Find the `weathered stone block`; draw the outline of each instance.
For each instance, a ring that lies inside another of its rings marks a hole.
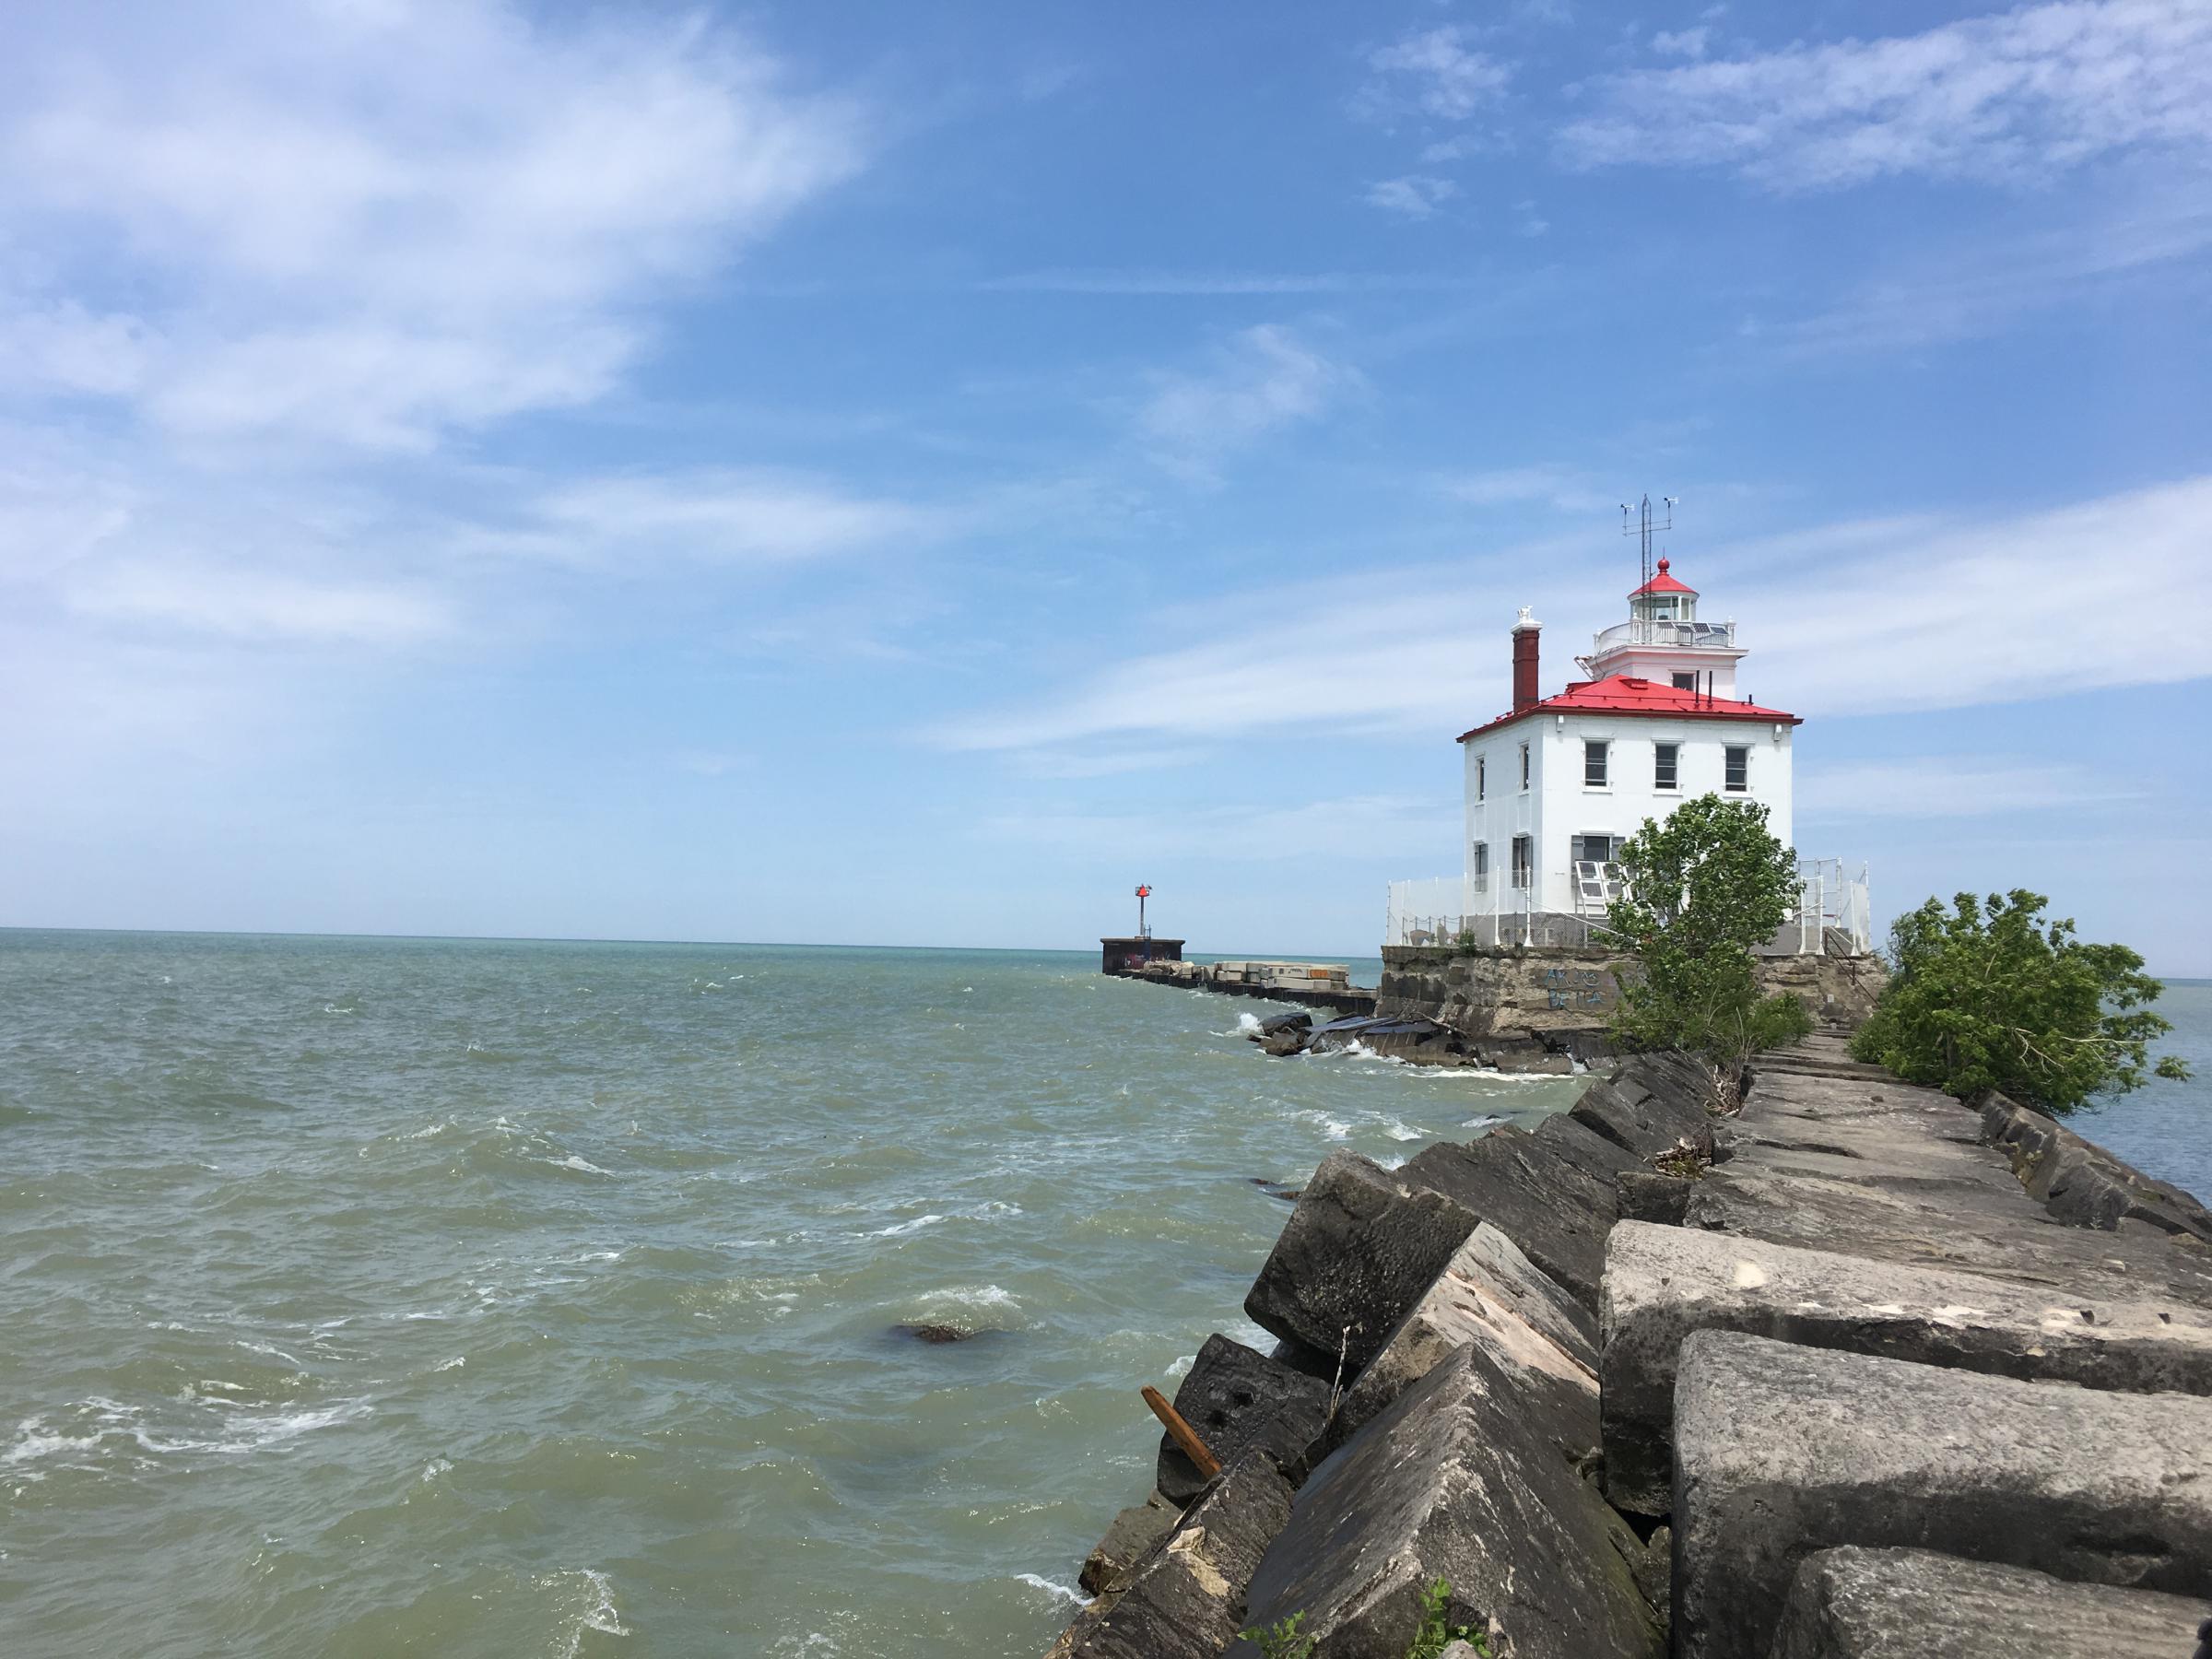
[[[1644,1167],[1637,1155],[1594,1133],[1569,1112],[1559,1112],[1543,1120],[1532,1134],[1542,1147],[1595,1180],[1616,1182],[1622,1172]]]
[[[1712,1121],[1707,1108],[1712,1088],[1698,1065],[1678,1056],[1641,1054],[1624,1060],[1611,1077],[1590,1088],[1570,1111],[1572,1117],[1597,1135],[1644,1159],[1671,1150],[1686,1140],[1711,1150]]]
[[[1797,1566],[1811,1552],[1846,1544],[1947,1548],[2074,1580],[2200,1596],[2212,1594],[2212,1401],[2176,1394],[2131,1395],[1971,1373],[1703,1330],[1682,1344],[1676,1397],[1674,1618],[1677,1659],[1766,1659]]]
[[[1324,1451],[1339,1446],[1460,1346],[1478,1342],[1500,1367],[1512,1371],[1534,1367],[1595,1390],[1597,1380],[1595,1322],[1587,1311],[1539,1270],[1506,1235],[1486,1221],[1465,1241],[1348,1391],[1326,1433]]]
[[[1618,1182],[1618,1218],[1675,1228],[1684,1224],[1693,1187],[1693,1178],[1653,1170],[1624,1171]]]
[[[2016,1659],[2021,1655],[2097,1655],[2099,1659],[2180,1659],[2190,1653],[2199,1623],[2212,1615],[2212,1603],[2151,1592],[2067,1583],[2036,1571],[1917,1550],[1843,1547],[1809,1555],[1797,1571],[1770,1659]]]
[[[1293,1465],[1324,1426],[1330,1391],[1329,1385],[1217,1333],[1206,1341],[1174,1396],[1174,1406],[1225,1467],[1248,1450],[1261,1451],[1281,1468]],[[1207,1484],[1187,1456],[1163,1433],[1159,1453],[1156,1482],[1159,1491],[1174,1504],[1188,1504]]]
[[[1255,1452],[1229,1465],[1170,1535],[1152,1548],[1121,1583],[1078,1615],[1053,1653],[1068,1659],[1210,1659],[1230,1643],[1243,1626],[1247,1584],[1265,1550],[1288,1519],[1290,1487],[1268,1458]]]
[[[1993,1093],[1981,1109],[1983,1139],[2006,1155],[2022,1184],[2054,1218],[2072,1225],[2115,1231],[2125,1219],[2137,1220],[2200,1244],[2212,1244],[2212,1212],[2183,1189],[2147,1175],[2047,1116]]]
[[[1613,1186],[1577,1170],[1539,1145],[1527,1132],[1505,1125],[1464,1147],[1444,1142],[1426,1147],[1401,1169],[1403,1179],[1436,1189],[1509,1236],[1541,1270],[1594,1312],[1606,1237],[1617,1213]]]
[[[1609,1238],[1600,1324],[1606,1494],[1617,1506],[1643,1515],[1664,1515],[1671,1503],[1677,1356],[1687,1335],[1700,1329],[1734,1331],[1810,1346],[2013,1377],[2065,1381],[2100,1389],[2212,1394],[2212,1319],[2185,1308],[2162,1309],[2077,1296],[2062,1303],[2013,1284],[1971,1275],[1902,1266],[1686,1229],[1622,1221]]]
[[[1334,1357],[1342,1351],[1354,1372],[1370,1359],[1481,1219],[1465,1206],[1429,1187],[1413,1183],[1354,1153],[1338,1150],[1324,1159],[1307,1184],[1246,1299],[1245,1311],[1262,1328]]]
[[[1182,1517],[1182,1507],[1155,1491],[1148,1494],[1144,1503],[1122,1510],[1085,1561],[1078,1575],[1078,1585],[1093,1597],[1107,1591],[1172,1530]]]
[[[1402,1659],[1418,1622],[1420,1592],[1441,1575],[1451,1583],[1450,1622],[1487,1630],[1493,1651],[1520,1659],[1658,1659],[1665,1637],[1634,1577],[1641,1545],[1575,1466],[1594,1448],[1595,1406],[1589,1387],[1535,1368],[1510,1369],[1470,1342],[1433,1369],[1312,1473],[1250,1585],[1248,1624],[1267,1624],[1298,1612],[1328,1659]],[[1252,1659],[1248,1643],[1232,1651]]]

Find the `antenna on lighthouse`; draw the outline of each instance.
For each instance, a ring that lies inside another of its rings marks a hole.
[[[1655,522],[1653,504],[1647,493],[1634,509],[1622,502],[1623,534],[1639,535],[1641,551],[1639,591],[1650,584],[1655,574],[1653,560],[1653,539],[1654,533],[1672,530],[1671,509],[1678,502],[1677,498],[1662,497],[1664,523]],[[1629,518],[1631,512],[1637,513],[1637,522],[1632,527]]]

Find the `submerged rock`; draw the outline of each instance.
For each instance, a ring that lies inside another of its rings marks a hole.
[[[961,1342],[974,1338],[979,1333],[957,1325],[931,1323],[904,1323],[892,1327],[895,1333],[908,1336],[925,1344],[939,1345]]]

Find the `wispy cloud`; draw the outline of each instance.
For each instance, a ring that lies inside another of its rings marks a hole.
[[[1363,197],[1369,205],[1411,218],[1426,218],[1433,216],[1440,205],[1458,194],[1458,186],[1451,180],[1427,175],[1410,175],[1377,182],[1370,186]]]
[[[604,568],[634,568],[637,561],[674,559],[720,564],[778,563],[807,559],[935,534],[942,518],[929,510],[902,501],[855,495],[818,480],[775,474],[727,469],[579,478],[552,487],[521,502],[512,524],[464,533],[462,546]]]
[[[1559,133],[1561,158],[1573,166],[1659,165],[1725,167],[1775,191],[1827,190],[1898,173],[2030,184],[2114,151],[2150,145],[2200,149],[2212,140],[2212,11],[2192,0],[2069,0],[1940,26],[1915,35],[1788,47],[1766,53],[1606,76],[1588,84],[1594,110]]]
[[[1564,513],[1588,513],[1614,503],[1590,475],[1561,464],[1545,463],[1445,477],[1439,485],[1445,494],[1472,505],[1486,507],[1539,503]]]
[[[1253,273],[1091,270],[1025,272],[989,279],[979,285],[983,290],[1122,296],[1245,296],[1451,291],[1480,287],[1477,278],[1443,274],[1361,272]]]
[[[1155,458],[1171,470],[1194,479],[1211,479],[1226,457],[1274,431],[1319,417],[1357,375],[1302,342],[1291,331],[1273,324],[1243,330],[1217,352],[1212,365],[1202,372],[1165,375],[1139,417],[1140,430]]]
[[[1370,52],[1367,61],[1372,76],[1360,93],[1359,105],[1372,113],[1417,112],[1441,119],[1461,122],[1497,100],[1512,82],[1512,66],[1473,46],[1474,31],[1458,25],[1408,32],[1393,42]]]
[[[1795,785],[1795,806],[1800,818],[1818,821],[1864,818],[1929,818],[1998,816],[2064,806],[2088,799],[2115,800],[2109,780],[2095,777],[2085,769],[2059,762],[1992,764],[1986,758],[1960,755],[1805,767]]]
[[[637,302],[703,274],[742,243],[857,168],[864,140],[852,107],[788,89],[774,65],[738,40],[699,24],[615,13],[583,23],[535,22],[500,0],[300,7],[251,1],[225,7],[138,14],[128,26],[85,14],[99,54],[22,52],[0,76],[0,205],[17,235],[38,234],[53,290],[1,295],[0,375],[124,400],[162,428],[205,438],[272,434],[387,448],[427,448],[444,430],[600,396],[635,359],[646,336]]]
[[[1455,807],[1449,799],[1375,794],[1326,799],[1288,806],[1228,806],[1171,813],[1038,812],[993,816],[981,826],[990,836],[1066,855],[1100,858],[1170,857],[1242,863],[1270,860],[1336,857],[1371,858],[1430,852],[1435,846],[1437,822],[1450,818]]]
[[[105,620],[150,626],[165,635],[182,632],[245,641],[398,647],[423,643],[453,633],[456,618],[443,596],[421,587],[285,571],[170,561],[135,561],[111,566],[71,584],[67,596],[73,610]]]
[[[2109,687],[2171,683],[2212,676],[2212,637],[2197,622],[2212,606],[2212,572],[2201,554],[2212,535],[2212,476],[2049,511],[1968,520],[1925,516],[1842,523],[1709,550],[1688,572],[1709,597],[1709,609],[1740,618],[1751,655],[1743,673],[1760,700],[1814,717],[2009,702]],[[1532,603],[1547,623],[1547,685],[1567,677],[1562,656],[1619,614],[1590,574],[1583,545],[1554,542],[1504,549],[1450,567],[1366,571],[1359,580],[1230,597],[1193,626],[1194,642],[1125,661],[1052,698],[971,717],[936,734],[950,747],[1016,753],[1113,744],[1219,744],[1289,728],[1395,736],[1447,736],[1501,710],[1506,698],[1506,631],[1516,606]]]

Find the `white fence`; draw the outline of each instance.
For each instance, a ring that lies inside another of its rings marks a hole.
[[[1405,880],[1389,883],[1383,944],[1387,946],[1559,947],[1606,944],[1605,904],[1624,887],[1618,865],[1583,863],[1575,865],[1575,914],[1531,909],[1529,888],[1511,889],[1496,897],[1509,905],[1520,899],[1519,908],[1486,908],[1494,900],[1465,877]],[[1830,949],[1862,955],[1873,949],[1867,866],[1837,859],[1800,860],[1801,901],[1771,947],[1781,954],[1821,954]]]

